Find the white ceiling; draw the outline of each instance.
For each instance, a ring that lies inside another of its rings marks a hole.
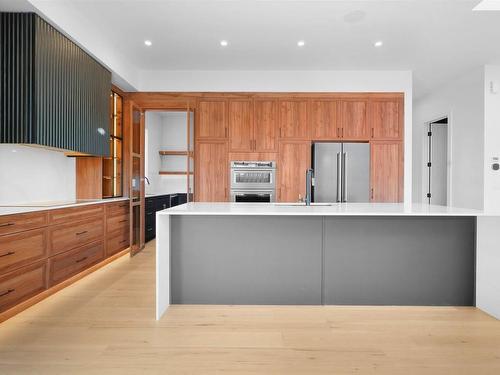
[[[29,0],[50,18],[51,12],[57,8],[58,14],[64,14],[68,22],[85,22],[88,33],[93,33],[114,49],[139,71],[146,70],[414,70],[415,97],[421,96],[440,85],[479,65],[500,63],[500,12],[472,12],[480,0],[393,0],[337,1],[251,0],[213,1],[107,0]],[[218,44],[221,39],[227,39],[230,45],[224,49]],[[373,42],[383,39],[384,47],[374,48]],[[150,39],[154,44],[149,48],[144,45],[144,39]],[[298,39],[307,43],[302,49],[297,46]]]

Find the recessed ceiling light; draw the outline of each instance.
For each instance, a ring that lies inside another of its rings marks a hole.
[[[379,47],[383,46],[383,41],[376,41],[374,44],[375,47]]]
[[[305,42],[304,40],[300,40],[297,42],[297,46],[301,47],[305,46]]]
[[[145,39],[144,44],[149,47],[150,46],[152,46],[152,42],[150,40],[146,40]]]
[[[477,5],[472,9],[475,11],[500,11],[500,0],[483,0]]]
[[[228,46],[228,41],[226,40],[221,40],[220,43],[221,46],[224,47]]]

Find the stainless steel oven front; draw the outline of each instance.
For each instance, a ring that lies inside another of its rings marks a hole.
[[[231,197],[231,202],[252,203],[268,203],[275,202],[275,192],[266,190],[231,190],[230,199]]]
[[[275,181],[276,163],[273,161],[231,161],[231,189],[250,189],[273,190],[275,189]]]
[[[273,161],[231,161],[231,201],[236,202],[275,202],[275,189],[276,183],[275,179],[276,173],[276,163]]]

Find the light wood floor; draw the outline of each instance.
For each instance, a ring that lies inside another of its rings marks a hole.
[[[0,374],[221,374],[465,374],[500,374],[500,322],[473,308],[347,307],[323,307],[201,306],[172,306],[161,322],[154,321],[154,242],[150,242],[144,252],[132,259],[124,257],[0,325]]]

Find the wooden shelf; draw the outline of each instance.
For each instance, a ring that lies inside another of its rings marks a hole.
[[[158,152],[160,153],[159,154],[163,156],[193,156],[193,152],[191,151],[174,151],[166,150],[162,150]]]
[[[193,172],[179,171],[160,171],[159,174],[162,175],[187,175],[189,173],[191,175],[193,175]]]

